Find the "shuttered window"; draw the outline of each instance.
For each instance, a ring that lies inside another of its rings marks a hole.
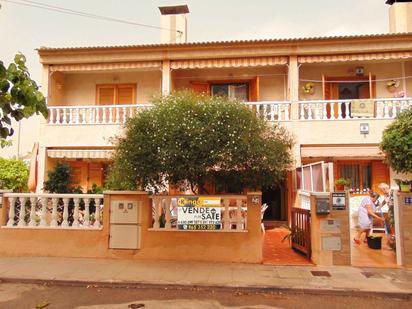
[[[96,96],[96,103],[99,105],[109,105],[136,104],[136,84],[113,84],[111,85],[97,85]]]

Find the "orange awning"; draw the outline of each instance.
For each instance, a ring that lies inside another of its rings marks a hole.
[[[298,56],[298,63],[315,63],[336,62],[359,61],[384,60],[393,60],[412,59],[412,52],[408,51],[406,52],[387,52],[377,53],[355,54],[328,55]]]
[[[323,158],[327,157],[344,158],[358,158],[362,157],[369,158],[383,158],[384,155],[377,145],[357,145],[323,146],[309,146],[301,145],[301,158]]]
[[[29,173],[28,184],[28,188],[30,192],[34,192],[36,191],[37,183],[37,157],[39,145],[39,143],[35,143],[32,150],[30,161]]]
[[[141,61],[139,62],[130,62],[108,63],[101,63],[79,64],[74,64],[50,65],[50,71],[70,72],[95,71],[119,70],[136,69],[161,69],[161,61]]]
[[[265,66],[286,65],[288,62],[288,57],[266,57],[244,58],[235,58],[213,59],[205,59],[183,60],[175,60],[171,62],[171,69],[192,69],[215,68],[220,68],[253,67]]]
[[[49,149],[47,151],[47,155],[49,158],[66,159],[96,159],[109,160],[113,157],[114,150],[104,149]]]

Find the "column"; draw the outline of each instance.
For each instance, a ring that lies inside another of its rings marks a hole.
[[[297,56],[290,56],[289,58],[288,75],[288,98],[291,102],[292,103],[291,110],[291,114],[290,116],[292,120],[298,120],[299,118],[299,108],[298,104],[299,98],[299,67],[298,60]]]
[[[167,95],[170,94],[171,76],[170,64],[170,60],[164,60],[162,63],[162,93],[163,95]]]

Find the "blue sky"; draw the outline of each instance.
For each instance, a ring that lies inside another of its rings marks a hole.
[[[322,0],[260,0],[250,1],[228,0],[189,0],[185,1],[127,0],[36,0],[38,1],[63,7],[152,25],[160,25],[160,14],[157,7],[163,5],[188,4],[190,11],[188,18],[188,41],[199,41],[265,38],[320,36],[356,34],[384,33],[388,31],[388,12],[389,6],[385,4],[385,0],[342,0],[338,1]],[[0,59],[8,64],[18,50],[27,56],[29,69],[34,79],[40,81],[40,66],[35,49],[41,46],[58,47],[73,46],[120,45],[128,44],[157,43],[161,40],[159,30],[107,22],[20,6],[0,0],[1,7],[0,12]]]

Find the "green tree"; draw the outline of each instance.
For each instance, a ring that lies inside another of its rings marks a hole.
[[[74,191],[78,191],[77,188],[73,188],[71,180],[71,169],[70,165],[66,163],[58,162],[53,170],[48,171],[48,180],[44,182],[44,190],[45,190],[51,193],[71,193]]]
[[[385,154],[387,163],[390,165],[393,170],[399,173],[412,173],[412,108],[411,108],[399,114],[399,116],[383,131],[383,138],[380,147]]]
[[[29,173],[28,168],[24,162],[20,160],[14,159],[8,159],[0,158],[0,189],[7,189],[15,191],[13,192],[18,192],[27,191],[27,185]]]
[[[116,141],[117,145],[113,164],[110,169],[106,185],[111,189],[122,189],[151,188],[156,191],[164,189],[165,181],[183,187],[189,187],[194,192],[202,193],[206,182],[213,182],[220,186],[230,184],[232,188],[251,188],[276,186],[284,177],[285,173],[291,162],[290,148],[293,142],[285,129],[276,125],[271,125],[264,120],[257,117],[255,113],[242,104],[223,97],[212,97],[191,92],[177,92],[171,95],[153,99],[154,107],[144,111],[127,122],[124,137],[118,137]]]
[[[0,61],[0,139],[5,139],[9,136],[13,135],[14,131],[11,127],[12,119],[19,121],[24,118],[28,118],[35,114],[41,114],[45,117],[47,117],[48,113],[45,99],[36,83],[36,82],[31,79],[25,63],[26,61],[25,56],[20,53],[15,56],[14,61],[6,69],[2,61]]]

